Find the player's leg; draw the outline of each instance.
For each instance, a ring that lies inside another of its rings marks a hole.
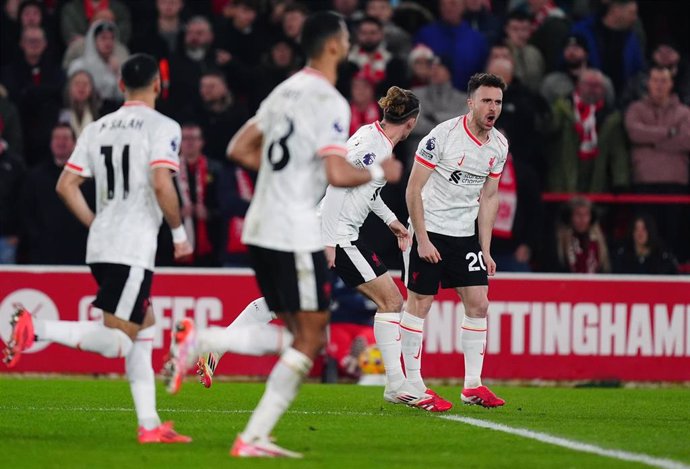
[[[386,374],[387,388],[396,389],[402,385],[405,380],[401,363],[401,330],[399,326],[403,302],[402,296],[389,273],[385,273],[375,279],[356,287],[360,292],[376,303],[377,311],[374,317],[374,334],[377,346],[381,353]]]
[[[156,408],[156,399],[155,376],[152,364],[152,352],[155,333],[155,317],[149,301],[145,300],[137,304],[136,308],[140,311],[145,311],[142,320],[142,314],[133,314],[132,319],[137,322],[141,321],[140,328],[135,338],[132,348],[125,359],[125,370],[128,378],[138,420],[138,442],[143,443],[189,443],[192,438],[176,433],[171,422],[161,423]],[[148,290],[142,291],[142,295],[148,294]]]
[[[486,346],[487,328],[487,315],[489,303],[488,298],[488,285],[458,287],[456,290],[462,299],[465,310],[465,316],[462,324],[461,337],[461,343],[464,355],[465,371],[464,388],[461,395],[461,400],[468,404],[477,404],[486,407],[494,407],[501,406],[506,402],[498,397],[486,387],[482,385],[481,377]]]
[[[355,243],[351,246],[336,246],[335,271],[349,287],[353,287],[374,302],[377,306],[377,311],[375,316],[374,331],[378,348],[381,352],[387,379],[387,387],[395,389],[401,386],[405,379],[401,364],[401,347],[399,322],[403,303],[403,299],[401,294],[387,270],[376,254],[361,243]]]
[[[250,247],[250,251],[260,287],[272,310],[289,312],[279,315],[294,336],[293,344],[283,352],[268,378],[264,394],[244,430],[237,438],[230,453],[238,457],[301,457],[298,453],[287,451],[272,444],[269,437],[274,427],[296,396],[302,381],[311,368],[314,360],[326,344],[326,332],[329,316],[327,309],[330,299],[330,285],[325,256],[322,251],[311,253],[287,253]]]
[[[472,237],[452,238],[450,242],[453,248],[447,256],[450,261],[446,266],[442,283],[443,288],[455,288],[462,300],[465,310],[465,315],[461,329],[461,344],[463,349],[465,366],[465,380],[461,400],[469,404],[477,404],[486,407],[494,407],[503,405],[504,401],[496,396],[486,387],[481,384],[481,375],[486,345],[487,329],[487,314],[489,305],[488,294],[488,277],[477,236]]]
[[[245,308],[226,329],[232,331],[249,326],[258,325],[265,325],[277,317],[268,307],[264,298],[262,297],[249,303]],[[196,367],[200,382],[207,388],[211,386],[213,375],[218,364],[223,355],[223,352],[208,352],[200,355],[197,362]],[[241,340],[246,338],[247,344],[251,349],[245,354],[252,355],[261,355],[281,352],[284,346],[288,346],[291,339],[287,330],[283,328],[283,341],[280,345],[279,350],[273,351],[265,351],[265,346],[252,340],[256,337],[247,331],[241,332]]]

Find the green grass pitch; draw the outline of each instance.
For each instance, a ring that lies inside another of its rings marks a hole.
[[[135,439],[136,423],[128,386],[125,380],[91,379],[32,379],[0,376],[0,468],[111,468],[133,469],[142,467],[237,468],[405,468],[578,468],[653,467],[646,465],[569,449],[530,439],[443,418],[417,409],[383,403],[381,387],[306,384],[290,410],[279,423],[274,433],[282,447],[305,453],[304,460],[236,460],[227,455],[234,437],[243,427],[263,391],[263,384],[218,382],[209,391],[188,379],[178,396],[168,396],[158,382],[158,409],[163,420],[174,420],[178,430],[195,438],[190,445],[139,445]],[[499,423],[515,428],[526,429],[610,449],[641,454],[666,460],[670,467],[690,468],[690,390],[686,388],[631,389],[563,388],[497,386],[493,389],[508,401],[506,407],[491,410],[458,404],[459,387],[436,387],[436,391],[455,402],[450,414]]]

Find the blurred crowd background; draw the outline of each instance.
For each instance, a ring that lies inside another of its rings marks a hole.
[[[352,105],[351,132],[382,117],[376,102],[391,84],[415,90],[423,107],[415,133],[394,150],[409,172],[418,141],[438,123],[466,112],[466,85],[470,75],[484,70],[502,76],[508,85],[497,126],[510,141],[511,157],[501,181],[501,204],[492,248],[500,271],[654,273],[690,273],[690,115],[689,22],[681,2],[658,0],[320,0],[1,0],[0,39],[0,264],[83,264],[87,232],[65,208],[53,189],[83,127],[121,106],[123,97],[117,86],[119,65],[132,53],[145,52],[159,59],[163,89],[156,108],[182,124],[181,170],[176,182],[185,226],[195,245],[194,259],[175,265],[168,226],[161,227],[157,265],[212,266],[248,266],[240,236],[245,213],[252,197],[256,175],[225,160],[226,144],[276,85],[305,65],[299,39],[302,23],[311,10],[332,9],[343,14],[351,31],[352,49],[340,73],[338,88]],[[394,239],[380,220],[368,220],[361,234],[391,268],[401,268],[402,261]],[[407,220],[404,182],[386,187],[381,196],[402,221]],[[89,182],[82,187],[88,201],[94,202],[94,187]]]

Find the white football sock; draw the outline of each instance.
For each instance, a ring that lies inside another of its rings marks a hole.
[[[403,312],[401,316],[400,326],[401,338],[401,348],[405,366],[405,371],[407,382],[413,386],[418,392],[425,392],[426,388],[421,375],[421,362],[423,334],[424,319],[415,316],[407,312]]]
[[[271,320],[276,319],[276,315],[269,309],[265,299],[261,297],[249,303],[245,308],[228,327],[228,329],[236,327],[243,327],[248,325],[261,324],[268,324]]]
[[[155,325],[139,331],[130,351],[125,360],[125,369],[128,378],[137,416],[138,425],[148,430],[158,427],[161,422],[156,410],[156,400],[155,377],[152,365],[152,354]]]
[[[257,407],[253,413],[242,435],[242,439],[247,442],[255,441],[259,439],[267,439],[278,421],[295,398],[304,377],[309,371],[313,364],[312,360],[301,352],[293,348],[288,348],[274,367],[268,379],[265,391]]]
[[[125,357],[132,347],[132,340],[120,329],[107,327],[96,321],[46,321],[36,320],[35,325],[35,332],[38,339],[51,341],[74,348],[86,351],[95,352],[109,358]]]
[[[461,344],[463,349],[465,366],[465,371],[464,388],[475,388],[481,385],[481,375],[485,350],[487,331],[487,318],[473,318],[465,316],[461,328]]]
[[[374,319],[374,334],[377,346],[381,352],[387,380],[387,384],[392,389],[398,388],[405,380],[401,364],[401,334],[399,325],[401,313],[380,312],[375,314]]]
[[[271,324],[252,324],[241,326],[234,326],[226,328],[214,327],[198,330],[196,342],[197,352],[201,354],[207,352],[224,353],[228,352],[246,355],[260,356],[271,354],[279,354],[292,344],[292,335],[286,328]]]

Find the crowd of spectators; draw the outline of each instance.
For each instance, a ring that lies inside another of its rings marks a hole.
[[[275,86],[305,65],[300,42],[301,27],[309,12],[329,8],[342,13],[351,31],[352,49],[340,73],[337,89],[351,102],[352,131],[381,117],[376,101],[391,84],[412,89],[419,96],[422,109],[416,130],[394,150],[409,172],[417,142],[435,125],[467,111],[465,88],[470,75],[485,70],[503,77],[507,85],[498,127],[510,141],[511,155],[501,182],[502,202],[493,244],[500,270],[529,271],[671,273],[690,262],[690,204],[592,205],[586,194],[656,194],[689,196],[690,76],[687,40],[688,20],[672,2],[635,0],[1,0],[0,25],[0,263],[82,264],[86,234],[53,193],[57,178],[83,127],[123,104],[118,84],[119,65],[132,53],[145,52],[158,58],[163,86],[156,108],[182,124],[181,165],[177,186],[185,227],[196,248],[192,259],[183,265],[242,266],[248,262],[240,237],[245,212],[252,197],[256,175],[227,161],[223,153],[230,139]],[[376,220],[366,222],[363,235],[390,267],[400,268],[401,259],[394,240]],[[385,187],[381,195],[402,221],[407,219],[403,182]],[[158,265],[174,265],[169,228],[161,227]],[[542,193],[582,194],[565,204],[544,203]],[[83,191],[93,205],[94,186],[86,184]]]

